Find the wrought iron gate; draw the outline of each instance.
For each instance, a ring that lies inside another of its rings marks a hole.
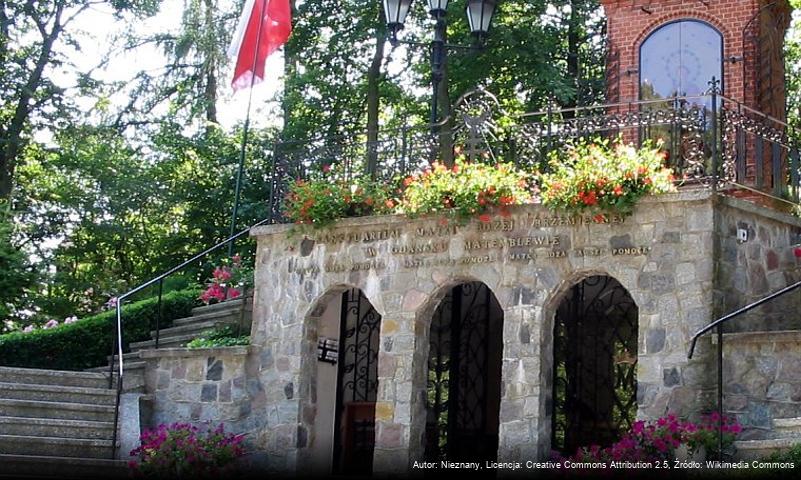
[[[552,429],[552,449],[572,455],[579,447],[593,445],[607,446],[617,440],[621,432],[628,430],[636,416],[636,377],[638,326],[638,308],[628,292],[620,283],[608,276],[592,276],[574,286],[557,309],[554,332],[554,363]]]
[[[430,459],[471,460],[493,460],[497,457],[498,437],[498,412],[500,400],[500,366],[502,342],[502,310],[489,289],[479,281],[458,285],[448,293],[435,312],[431,323],[428,364],[426,442],[426,457]]]
[[[381,317],[359,289],[352,289],[345,292],[342,297],[337,385],[336,426],[334,446],[334,472],[349,474],[371,474],[372,464],[375,441],[375,428],[374,417],[378,383],[377,366]]]

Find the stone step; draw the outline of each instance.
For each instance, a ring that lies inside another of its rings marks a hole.
[[[778,418],[773,420],[774,433],[783,438],[788,438],[799,437],[799,442],[801,442],[801,417],[794,418]]]
[[[0,417],[0,433],[11,435],[26,436],[58,437],[92,439],[111,440],[113,436],[113,422],[101,422],[80,420],[51,419],[16,417]]]
[[[76,479],[91,478],[113,479],[112,480],[129,478],[129,470],[125,461],[116,460],[47,456],[0,454],[0,478]]]
[[[194,316],[228,310],[234,310],[238,311],[242,308],[243,300],[247,301],[246,309],[252,305],[252,296],[234,299],[218,303],[196,307],[192,308],[192,315]]]
[[[734,457],[738,460],[754,460],[763,458],[775,452],[779,452],[786,451],[799,441],[795,438],[779,438],[777,439],[739,441],[735,441],[734,444],[736,451]]]
[[[191,335],[199,336],[206,332],[225,325],[232,325],[236,326],[238,318],[236,320],[226,319],[220,319],[200,321],[193,323],[188,323],[173,327],[161,330],[160,336],[160,340],[167,337],[193,334]],[[156,335],[156,330],[151,331],[151,338],[155,341]],[[243,321],[243,328],[248,321]]]
[[[160,348],[172,348],[183,347],[186,343],[198,337],[191,333],[190,335],[184,335],[160,338],[159,345]],[[131,343],[130,346],[132,350],[142,350],[155,348],[155,340],[150,340],[141,342]]]
[[[0,434],[0,453],[5,454],[30,455],[48,455],[64,457],[99,458],[110,458],[112,454],[111,440],[87,439],[63,437],[48,437]]]
[[[106,405],[55,402],[46,401],[11,399],[0,398],[0,416],[15,417],[40,418],[113,422],[115,405]]]
[[[127,376],[129,372],[137,370],[142,370],[146,367],[146,362],[139,360],[139,355],[137,351],[135,356],[131,357],[131,361],[124,359],[124,364],[123,366],[125,375]],[[103,366],[94,367],[84,370],[90,372],[100,372],[106,374],[106,379],[109,371],[109,365],[105,365]],[[119,373],[116,367],[114,371],[115,378]],[[108,386],[107,381],[105,386]],[[115,367],[117,366],[115,363]]]
[[[116,397],[116,390],[107,388],[90,388],[70,386],[42,385],[15,383],[0,383],[0,398],[6,399],[31,400],[65,403],[79,403],[102,405],[113,405]]]
[[[59,385],[92,388],[106,388],[108,385],[108,377],[99,373],[36,369],[9,367],[0,367],[0,382],[7,383],[33,384],[42,385]]]
[[[241,315],[240,309],[234,309],[232,310],[225,310],[201,314],[195,315],[190,317],[186,317],[174,320],[170,328],[193,324],[200,322],[211,321],[219,321],[229,323],[238,322]],[[246,311],[244,317],[245,321],[249,321],[252,312]]]

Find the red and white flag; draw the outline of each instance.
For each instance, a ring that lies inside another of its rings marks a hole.
[[[241,16],[228,53],[232,57],[236,57],[236,65],[231,87],[236,91],[242,88],[247,88],[263,80],[266,60],[270,55],[288,40],[292,27],[290,5],[289,0],[247,0]]]

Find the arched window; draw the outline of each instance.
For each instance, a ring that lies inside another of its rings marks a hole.
[[[721,33],[708,24],[697,20],[682,20],[663,25],[651,34],[640,47],[640,100],[655,100],[677,96],[686,96],[703,95],[710,87],[711,78],[722,79],[723,49],[723,41]]]

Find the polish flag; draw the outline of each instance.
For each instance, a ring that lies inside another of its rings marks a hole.
[[[247,0],[238,25],[228,52],[229,56],[236,58],[236,65],[231,87],[236,91],[243,88],[247,88],[263,80],[266,60],[271,54],[287,41],[292,30],[290,6],[289,0]]]

